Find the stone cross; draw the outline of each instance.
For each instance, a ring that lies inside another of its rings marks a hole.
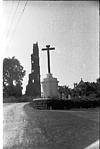
[[[48,73],[50,73],[50,56],[49,52],[50,50],[54,50],[56,48],[52,47],[51,49],[50,45],[46,45],[46,48],[41,49],[44,51],[46,50],[47,52],[48,64]]]

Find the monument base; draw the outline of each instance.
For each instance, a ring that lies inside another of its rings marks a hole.
[[[41,98],[37,99],[33,99],[33,101],[29,103],[31,107],[35,108],[33,109],[46,110],[67,110],[73,108],[73,104],[71,104],[75,102],[73,100],[73,102],[70,100],[65,100],[61,99],[61,100],[58,98],[59,99],[55,98],[57,99],[53,98],[52,99],[50,98]]]
[[[43,96],[43,98],[57,98],[58,96],[58,83],[57,78],[53,78],[52,74],[50,73],[48,73],[47,76],[47,78],[44,78],[42,82]]]

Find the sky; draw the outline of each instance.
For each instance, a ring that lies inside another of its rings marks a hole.
[[[56,50],[50,51],[51,64],[51,73],[54,75],[52,76],[57,78],[59,82],[59,85],[66,85],[72,88],[74,82],[80,82],[81,78],[85,81],[95,82],[99,75],[99,7],[98,2],[92,1],[51,1],[53,2],[47,1],[27,1],[29,2],[23,1],[8,1],[10,2],[5,1],[3,4],[3,16],[2,18],[3,22],[2,39],[3,58],[15,56],[20,62],[26,71],[26,74],[23,81],[23,94],[27,86],[28,80],[28,76],[31,71],[31,58],[33,43],[38,42],[39,48],[40,65],[40,69],[41,81],[46,77],[47,71],[47,57],[46,52],[41,50],[43,48],[49,43],[51,47],[55,47]]]

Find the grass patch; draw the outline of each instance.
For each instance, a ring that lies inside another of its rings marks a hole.
[[[96,141],[99,137],[99,125],[97,121],[93,121],[92,118],[90,120],[90,114],[88,118],[80,116],[71,112],[67,112],[49,111],[45,110],[43,111],[35,110],[31,107],[28,105],[25,106],[25,111],[28,116],[28,120],[30,124],[30,126],[27,130],[27,135],[30,136],[30,132],[29,130],[31,126],[31,129],[33,128],[33,120],[35,120],[37,127],[40,128],[43,135],[46,139],[48,141],[44,143],[44,148],[49,149],[72,149],[76,148],[79,149],[83,149],[87,146]],[[31,138],[32,140],[33,136],[32,131],[31,130]],[[40,149],[41,149],[43,145],[41,142],[40,145]]]

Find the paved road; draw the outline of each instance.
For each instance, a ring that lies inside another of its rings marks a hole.
[[[94,116],[91,117],[91,113],[90,111],[89,116],[84,116],[87,114],[84,112],[77,112],[69,111],[71,112],[49,111],[35,110],[26,103],[17,103],[13,104],[4,104],[4,118],[3,129],[4,135],[3,142],[4,149],[75,149],[73,148],[82,149],[89,145],[97,140],[99,135],[98,132],[98,118],[94,118],[96,114],[94,112]],[[83,114],[83,119],[82,117]]]
[[[6,105],[5,103],[4,108],[4,113],[3,130],[3,134],[4,132],[3,139],[3,143],[4,149],[8,148],[11,149],[11,148],[13,149],[17,148],[18,149],[26,149],[24,148],[30,149],[34,147],[34,149],[40,149],[40,147],[44,149],[46,148],[42,146],[49,141],[47,139],[42,132],[40,127],[37,126],[36,117],[35,119],[31,119],[29,120],[28,116],[25,111],[24,106],[28,104],[26,103],[16,103],[14,104],[10,104]]]
[[[25,121],[26,117],[26,115],[24,111],[23,112],[23,107],[25,104],[18,103],[16,104],[10,104],[6,105],[5,103],[4,108],[4,114],[3,129],[4,136],[3,139],[3,143],[4,147],[9,147],[9,148],[15,145],[19,145],[18,144],[23,142],[23,138],[24,130],[25,127],[27,122]]]

